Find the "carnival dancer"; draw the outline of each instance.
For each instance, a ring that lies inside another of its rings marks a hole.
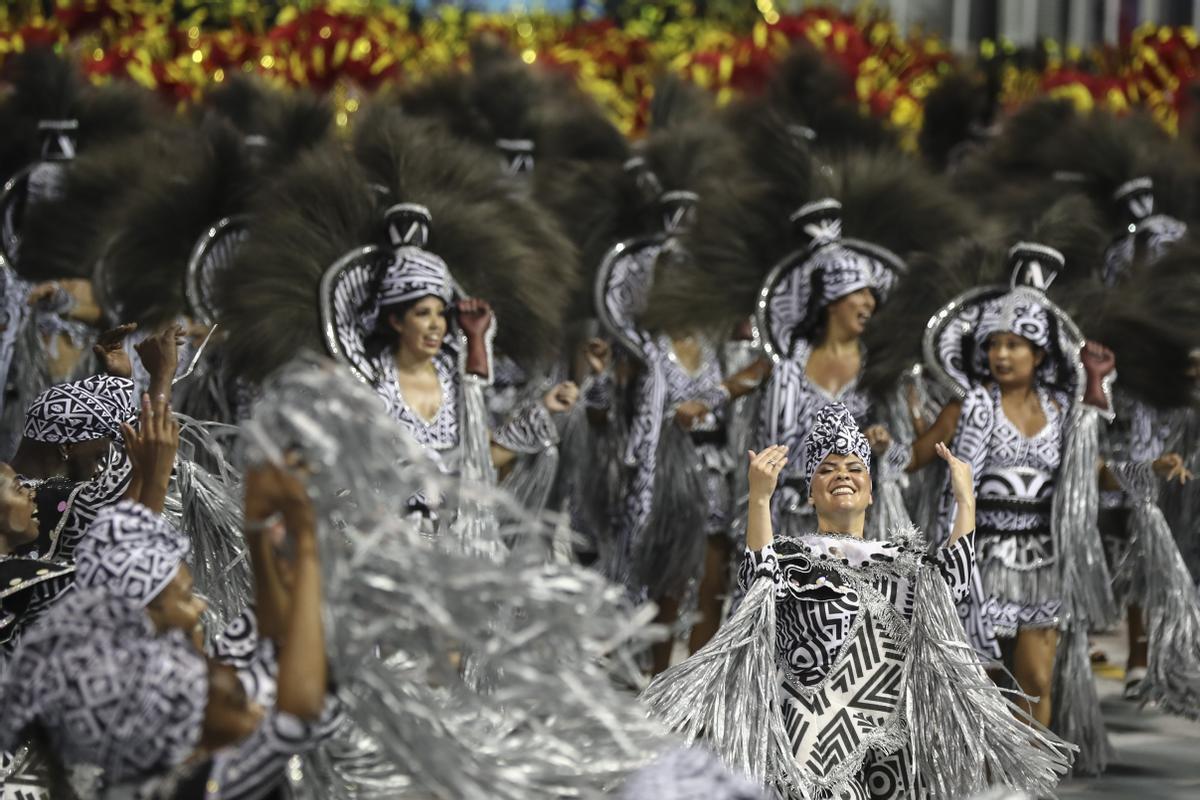
[[[281,514],[288,541],[294,544],[292,584],[278,660],[278,681],[272,705],[264,712],[261,697],[249,697],[234,668],[205,658],[186,633],[172,628],[157,632],[149,616],[137,603],[103,589],[79,591],[54,606],[20,644],[0,689],[0,703],[7,723],[0,746],[10,746],[16,736],[41,730],[54,753],[68,764],[91,764],[104,768],[102,796],[158,798],[187,797],[261,798],[281,784],[288,759],[318,743],[319,720],[326,705],[326,664],[320,606],[320,580],[311,507],[295,477],[277,474],[271,481],[258,481],[253,490],[270,514]],[[89,690],[100,682],[117,688],[103,697]]]
[[[703,738],[732,766],[792,797],[827,798],[964,797],[992,783],[1048,792],[1067,769],[1069,747],[1038,726],[1025,727],[1018,711],[990,681],[965,641],[952,601],[967,594],[973,569],[974,485],[970,466],[939,444],[938,453],[950,470],[956,508],[950,539],[930,556],[916,529],[894,530],[885,541],[863,540],[867,509],[872,502],[871,445],[844,404],[829,404],[818,411],[802,452],[802,470],[816,515],[815,530],[796,536],[773,536],[771,497],[788,460],[788,447],[776,444],[750,456],[750,514],[747,524],[747,554],[739,577],[748,590],[740,608],[705,649],[657,678],[643,695],[655,713],[688,739]]]
[[[1185,438],[1194,409],[1196,379],[1193,362],[1200,340],[1197,334],[1197,285],[1191,267],[1197,248],[1186,221],[1196,217],[1192,190],[1200,165],[1187,148],[1156,131],[1149,120],[1137,116],[1121,119],[1099,112],[1077,118],[1054,135],[1046,169],[1070,173],[1112,236],[1099,267],[1095,289],[1072,282],[1066,289],[1083,332],[1112,349],[1121,367],[1114,388],[1114,420],[1102,431],[1101,446],[1106,460],[1100,526],[1114,574],[1116,600],[1126,613],[1129,647],[1126,669],[1126,697],[1144,702],[1154,700],[1167,711],[1200,718],[1200,612],[1175,542],[1195,538],[1196,520],[1176,515],[1174,536],[1163,513],[1160,498],[1177,501],[1195,489],[1181,485],[1189,480],[1200,442]]]
[[[702,619],[687,635],[693,652],[710,638],[720,622],[731,552],[731,474],[733,463],[728,448],[727,413],[730,402],[756,389],[766,370],[766,362],[754,363],[735,374],[726,374],[720,355],[720,341],[701,332],[700,320],[672,334],[646,327],[641,320],[655,281],[691,258],[681,240],[706,195],[723,193],[736,173],[740,157],[736,142],[711,118],[671,119],[647,140],[638,159],[629,163],[630,176],[647,194],[648,214],[662,226],[645,236],[615,243],[600,266],[596,292],[599,318],[609,337],[619,345],[618,383],[610,416],[613,426],[624,433],[624,482],[619,521],[619,562],[608,566],[614,578],[628,583],[635,595],[644,592],[660,606],[660,622],[673,627],[690,602],[697,602]],[[673,637],[655,648],[652,670],[657,674],[669,665]],[[727,172],[712,180],[718,164]]]
[[[923,342],[929,371],[960,397],[947,404],[929,430],[913,443],[910,471],[934,462],[937,444],[948,442],[973,468],[980,505],[977,557],[981,587],[961,606],[968,635],[982,656],[1002,657],[994,636],[1012,643],[1003,655],[1022,691],[1031,697],[1030,714],[1082,748],[1076,767],[1083,771],[1102,771],[1109,750],[1090,673],[1086,638],[1089,626],[1102,629],[1114,623],[1115,610],[1096,523],[1098,507],[1097,436],[1100,414],[1111,415],[1112,352],[1086,342],[1073,320],[1046,295],[1046,289],[1063,268],[1078,269],[1096,255],[1097,240],[1085,209],[1069,202],[1052,208],[1035,231],[1036,242],[1019,242],[1009,249],[1006,264],[998,259],[995,246],[967,243],[951,249],[923,278],[930,284],[905,289],[943,297],[958,282],[993,279],[1009,271],[1009,282],[975,286],[953,298],[932,317]],[[954,502],[950,493],[943,492],[936,543],[947,539]]]
[[[120,345],[125,329],[116,329],[102,341],[101,354],[111,372],[74,382],[58,384],[43,392],[27,411],[24,436],[11,465],[24,483],[34,489],[44,519],[54,518],[55,524],[45,528],[32,546],[41,557],[70,561],[76,545],[101,509],[121,499],[130,489],[133,468],[122,437],[122,426],[136,417],[129,362]],[[152,375],[150,390],[156,398],[170,398],[171,380],[176,368],[179,330],[171,328],[143,341],[137,350]]]
[[[226,289],[230,364],[235,373],[256,383],[306,350],[324,350],[351,365],[360,377],[372,385],[393,416],[446,472],[488,483],[525,448],[538,452],[558,442],[553,413],[567,410],[576,398],[572,386],[558,386],[521,409],[503,428],[489,433],[485,391],[491,372],[492,339],[515,359],[534,356],[553,344],[559,308],[524,300],[522,275],[537,286],[558,250],[558,234],[544,224],[532,202],[512,195],[495,184],[495,163],[445,139],[433,125],[389,119],[360,155],[365,170],[335,147],[316,151],[285,172],[255,216],[256,226],[238,256],[239,262]],[[498,310],[512,320],[508,334],[497,334],[490,304],[466,296],[459,281],[491,291]],[[415,497],[413,511],[436,515],[435,506]]]
[[[824,169],[816,166],[805,145],[777,119],[770,117],[747,122],[747,154],[753,159],[765,188],[744,187],[702,206],[686,243],[698,266],[665,276],[650,305],[662,311],[651,319],[669,330],[680,329],[686,308],[715,325],[733,325],[750,310],[774,370],[765,386],[755,441],[784,443],[792,450],[792,466],[774,500],[781,530],[804,529],[811,515],[796,468],[798,450],[815,411],[828,402],[843,402],[863,424],[878,423],[867,432],[883,453],[887,428],[897,440],[912,441],[915,410],[901,379],[913,360],[890,342],[897,333],[887,321],[883,303],[908,270],[908,257],[968,233],[973,223],[943,185],[916,165],[895,163],[880,156],[850,156]],[[899,447],[881,462],[880,504],[873,511],[872,531],[885,531],[908,515],[899,491],[904,456]]]
[[[110,223],[111,235],[93,274],[96,293],[107,317],[139,325],[126,344],[130,352],[144,334],[168,324],[181,324],[190,335],[181,359],[181,370],[196,370],[194,377],[180,385],[174,407],[195,419],[234,423],[237,409],[237,389],[225,374],[219,354],[222,336],[219,288],[224,280],[218,274],[234,266],[236,251],[247,234],[251,195],[306,151],[324,141],[333,125],[333,111],[327,102],[303,91],[287,92],[265,86],[246,76],[234,76],[207,94],[191,131],[176,143],[173,169],[138,180]],[[144,388],[145,377],[134,360],[135,383]],[[194,352],[213,335],[202,355]]]
[[[13,60],[14,92],[4,102],[5,131],[0,137],[0,165],[5,183],[0,196],[0,260],[20,278],[7,288],[36,303],[21,325],[36,327],[37,346],[17,348],[12,366],[24,397],[16,398],[17,405],[26,406],[43,369],[53,382],[87,376],[92,370],[89,349],[101,327],[100,308],[92,293],[92,266],[109,233],[108,220],[121,196],[155,165],[168,172],[171,117],[150,91],[118,82],[104,87],[90,87],[69,59],[57,56],[47,48],[34,48]],[[6,359],[0,346],[0,363]]]

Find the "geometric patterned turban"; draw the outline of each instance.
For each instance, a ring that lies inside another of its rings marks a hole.
[[[208,692],[207,661],[180,630],[157,635],[143,610],[105,591],[78,591],[58,602],[24,637],[9,663],[6,681],[0,689],[0,749],[10,749],[27,725],[36,722],[46,733],[53,748],[69,765],[88,764],[104,768],[106,780],[114,785],[163,772],[178,766],[194,752],[201,735]]]
[[[802,473],[811,488],[811,477],[823,461],[831,454],[844,455],[857,454],[869,470],[871,463],[871,448],[851,413],[842,403],[830,403],[817,412],[811,429],[803,444]]]
[[[82,589],[101,589],[130,601],[140,608],[145,608],[174,578],[190,550],[190,540],[181,534],[167,521],[136,502],[122,501],[102,510],[90,526],[75,552],[77,585]]]
[[[96,375],[79,381],[57,384],[42,392],[32,403],[26,413],[24,436],[32,440],[53,444],[77,444],[105,437],[120,437],[120,422],[130,422],[137,416],[133,404],[134,385],[131,380],[107,375]]]

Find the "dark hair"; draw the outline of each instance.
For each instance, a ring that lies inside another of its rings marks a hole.
[[[380,307],[374,330],[369,334],[364,343],[365,354],[370,358],[376,358],[385,351],[392,352],[399,346],[399,334],[391,324],[390,320],[393,315],[402,320],[417,304],[430,297],[437,297],[437,295],[431,294],[404,302]],[[446,303],[446,309],[448,314],[452,306]]]

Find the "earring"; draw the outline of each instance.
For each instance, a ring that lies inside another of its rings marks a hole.
[[[69,460],[69,454],[68,449],[64,446],[60,445],[59,450],[61,459],[64,463]]]

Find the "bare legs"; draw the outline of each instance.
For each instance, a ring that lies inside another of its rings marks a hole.
[[[1035,720],[1045,726],[1049,726],[1051,719],[1052,699],[1051,694],[1054,666],[1059,633],[1053,628],[1043,629],[1022,629],[1018,631],[1013,651],[1013,675],[1022,691],[1026,694],[1037,698],[1034,702],[1023,701],[1022,704]]]
[[[728,536],[721,534],[708,536],[703,577],[700,584],[697,610],[699,617],[691,632],[689,639],[689,654],[694,653],[706,644],[715,634],[721,623],[722,612],[727,591],[730,566],[733,550],[733,543]]]

